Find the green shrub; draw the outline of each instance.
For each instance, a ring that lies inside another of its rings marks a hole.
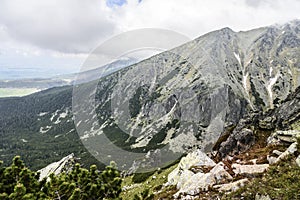
[[[63,200],[82,199],[120,199],[119,196],[121,192],[121,186],[122,180],[114,162],[107,166],[105,170],[101,172],[98,170],[96,165],[92,165],[89,170],[83,168],[78,164],[75,165],[73,170],[68,173],[62,173],[58,175],[51,174],[48,181],[45,179],[39,182],[39,173],[28,170],[18,155],[13,160],[11,166],[3,168],[1,166],[2,162],[0,162],[0,200],[11,199],[25,199],[59,199]]]

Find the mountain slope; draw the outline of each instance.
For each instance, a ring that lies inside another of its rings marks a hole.
[[[228,28],[209,33],[177,48],[164,52],[93,82],[77,85],[74,89],[72,102],[72,88],[68,87],[56,88],[22,98],[0,99],[1,159],[11,159],[12,154],[25,153],[32,162],[43,158],[43,154],[56,160],[72,152],[84,158],[86,151],[80,142],[79,137],[87,149],[98,159],[105,163],[114,160],[127,170],[133,162],[150,167],[160,166],[169,163],[191,148],[197,147],[207,152],[211,151],[221,134],[238,123],[240,119],[251,112],[264,111],[279,106],[284,99],[300,85],[299,69],[300,21],[294,21],[284,25],[267,27],[244,32],[235,32]],[[40,151],[39,155],[32,154],[35,150]],[[46,148],[57,150],[50,153]],[[147,156],[146,163],[142,160]]]

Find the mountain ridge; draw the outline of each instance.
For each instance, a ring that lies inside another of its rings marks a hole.
[[[10,160],[13,154],[25,149],[29,152],[43,149],[41,154],[32,155],[31,160],[37,160],[46,157],[50,157],[56,160],[65,155],[78,152],[80,158],[88,154],[82,143],[93,152],[93,143],[104,135],[117,146],[129,152],[152,152],[157,149],[166,148],[169,153],[183,153],[192,148],[197,147],[207,152],[211,151],[219,136],[228,128],[236,124],[247,114],[254,111],[266,111],[277,107],[292,92],[300,85],[299,72],[299,21],[295,21],[288,25],[283,25],[281,29],[274,26],[255,29],[251,31],[235,32],[227,28],[208,33],[192,41],[166,52],[159,54],[102,78],[97,82],[96,103],[96,117],[87,115],[87,119],[95,119],[84,123],[75,113],[88,113],[94,109],[93,105],[79,104],[72,115],[72,87],[64,87],[43,92],[20,98],[13,98],[16,104],[10,103],[8,99],[0,99],[1,114],[1,132],[2,138],[1,159]],[[50,153],[45,156],[46,150],[40,147],[41,144],[57,148],[58,154]],[[88,84],[82,84],[84,92],[82,96],[89,96],[89,90],[94,88]],[[72,146],[72,150],[80,148],[73,153],[68,149],[59,149],[63,145]],[[103,153],[97,157],[100,161],[105,156],[107,160],[112,159]],[[114,114],[122,110],[128,113],[124,116]],[[82,125],[83,132],[77,134],[75,129],[80,130]],[[14,141],[15,148],[8,146]],[[18,122],[19,127],[13,124],[14,120]],[[136,159],[128,159],[127,165],[131,162]],[[98,125],[92,125],[96,118]],[[30,142],[24,143],[21,138]],[[71,140],[75,145],[68,144]],[[75,123],[72,120],[75,114]],[[12,135],[18,136],[15,140]],[[35,139],[41,143],[36,144]],[[47,140],[51,141],[48,145]]]

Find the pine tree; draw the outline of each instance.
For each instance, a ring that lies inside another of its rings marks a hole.
[[[118,171],[115,163],[112,162],[110,166],[107,166],[105,170],[101,172],[98,170],[96,165],[92,165],[89,170],[80,167],[80,164],[75,164],[73,170],[56,175],[51,173],[47,182],[46,178],[39,182],[39,173],[32,171],[26,167],[20,157],[16,156],[13,160],[11,166],[5,168],[1,167],[2,162],[0,162],[0,199],[7,200],[45,199],[57,199],[61,200],[84,199],[90,200],[103,199],[118,199],[121,192],[121,186],[122,180]]]

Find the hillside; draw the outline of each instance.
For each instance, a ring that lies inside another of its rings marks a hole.
[[[295,92],[300,83],[299,71],[300,21],[293,21],[287,24],[260,28],[244,32],[236,32],[226,28],[209,33],[181,46],[157,55],[95,81],[78,85],[73,88],[69,86],[54,88],[21,98],[0,98],[0,108],[1,160],[7,162],[18,153],[30,167],[37,169],[72,153],[88,164],[97,162],[85,148],[105,164],[114,159],[123,170],[151,169],[168,165],[191,149],[198,148],[206,153],[218,147],[222,158],[239,146],[222,137],[239,131],[241,119],[252,120],[248,117],[257,114],[262,116],[270,110],[284,105],[284,100],[291,94]],[[290,115],[282,114],[283,120]]]

